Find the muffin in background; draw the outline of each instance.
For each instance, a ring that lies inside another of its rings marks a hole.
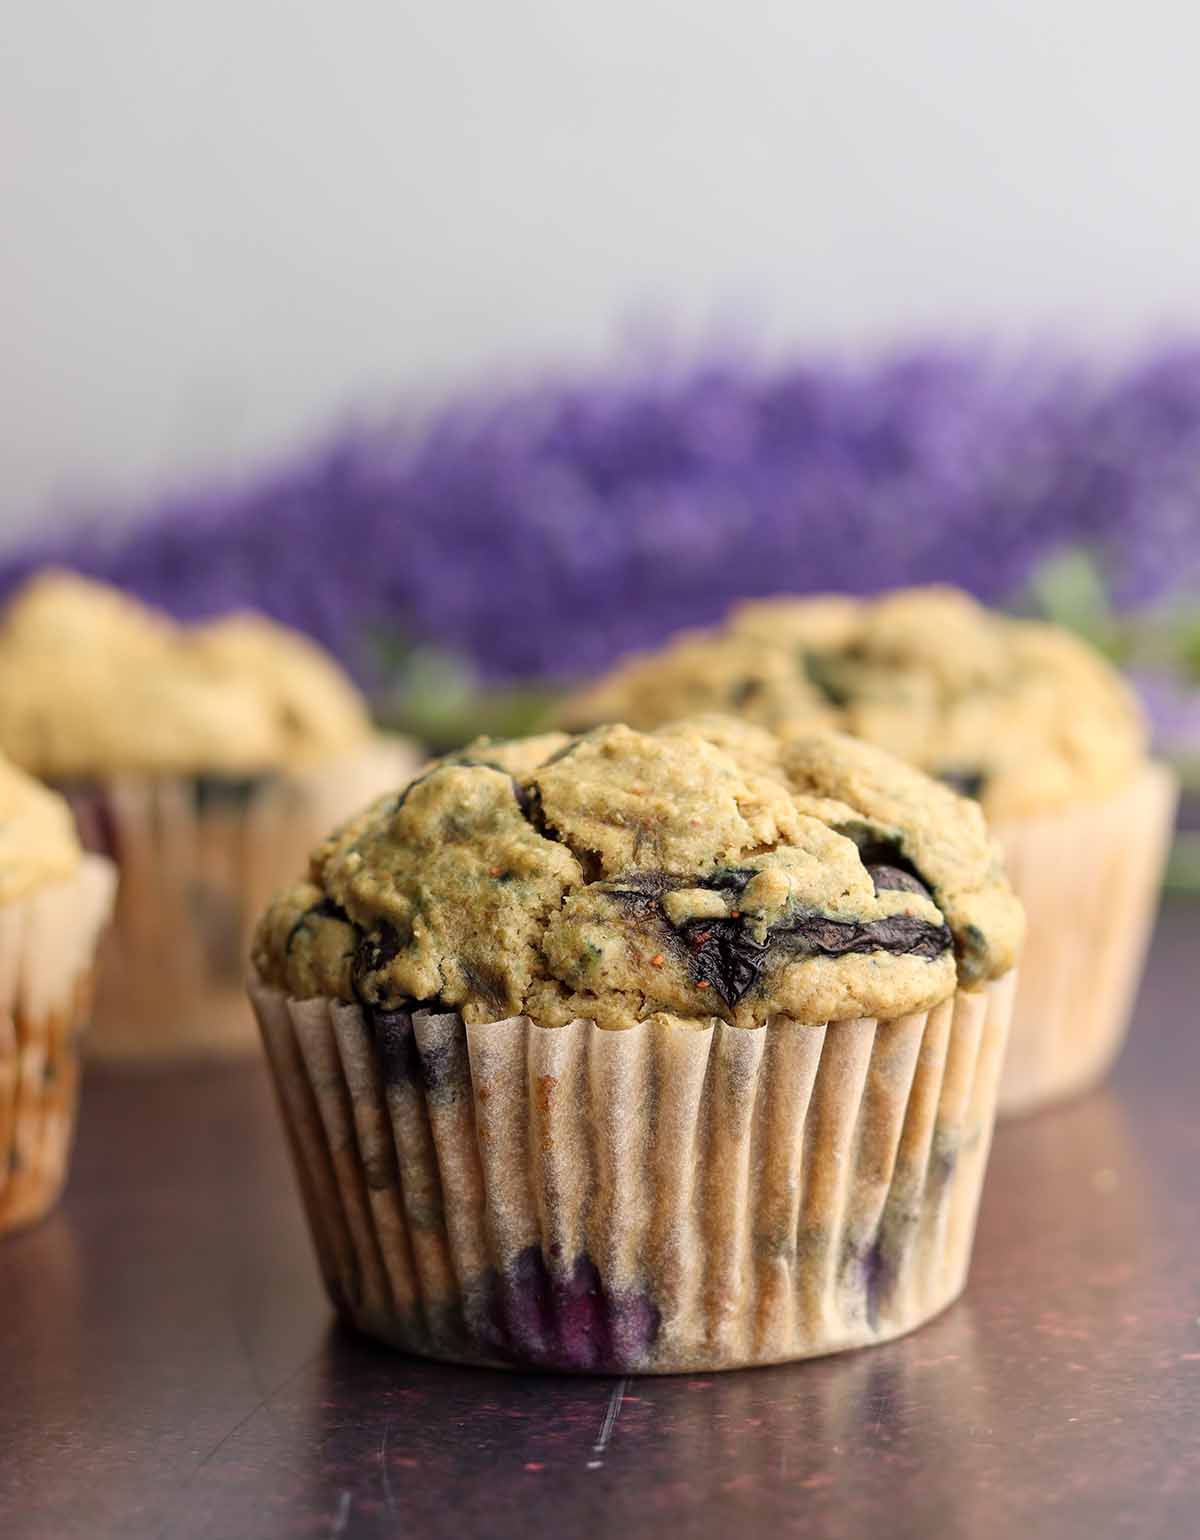
[[[79,1090],[78,1034],[86,1021],[91,1001],[94,957],[99,936],[110,915],[117,876],[108,860],[82,853],[66,802],[0,759],[0,1233],[41,1218],[57,1200],[65,1180],[74,1133]]]
[[[138,1058],[255,1050],[256,1034],[244,1001],[244,967],[254,915],[329,825],[408,772],[417,761],[408,743],[374,734],[364,701],[337,665],[309,640],[258,615],[239,614],[187,627],[105,585],[53,570],[37,577],[16,594],[0,618],[0,750],[68,798],[85,848],[112,858],[121,873],[114,925],[105,940],[89,1053]]]
[[[684,1372],[789,1360],[883,1341],[917,1326],[955,1299],[965,1280],[992,1125],[1023,919],[977,806],[879,750],[829,733],[780,745],[771,735],[727,719],[707,718],[643,734],[619,725],[581,736],[471,745],[350,820],[315,849],[307,877],[273,902],[257,931],[251,988],[323,1274],[336,1309],[355,1326],[413,1352],[464,1362],[592,1372]]]
[[[1104,1077],[1122,1045],[1144,961],[1172,828],[1178,786],[1171,772],[1149,759],[1145,723],[1133,693],[1114,669],[1085,643],[1056,626],[997,615],[954,588],[929,587],[860,600],[837,594],[742,603],[715,631],[686,633],[657,653],[632,658],[566,705],[563,721],[576,725],[622,719],[647,727],[700,710],[732,712],[787,737],[830,726],[885,748],[979,800],[1005,850],[1010,877],[1030,917],[1001,1097],[1001,1112],[1029,1111],[1085,1089]]]

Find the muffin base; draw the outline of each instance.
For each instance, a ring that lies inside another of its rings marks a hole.
[[[0,909],[0,1233],[39,1220],[56,1202],[65,1181],[74,1134],[79,1088],[78,1034],[89,1014],[93,978],[92,959],[98,935],[111,910],[116,875],[107,861],[87,856],[73,879],[47,887]]]
[[[809,1027],[781,1018],[756,1031],[654,1018],[622,1032],[583,1021],[546,1029],[524,1017],[467,1027],[458,1015],[420,1012],[370,1020],[360,1008],[322,999],[295,1001],[252,980],[251,989],[326,1287],[340,1315],[358,1328],[408,1351],[453,1362],[571,1372],[695,1372],[803,1358],[884,1341],[924,1323],[958,1296],[966,1277],[1014,989],[1011,975],[981,992],[961,993],[931,1011],[884,1022],[866,1019]]]
[[[1011,882],[1027,910],[1027,931],[1000,1096],[1001,1115],[1024,1113],[1084,1091],[1104,1078],[1124,1043],[1136,989],[1142,973],[1172,830],[1178,790],[1177,780],[1167,768],[1150,763],[1127,787],[1108,799],[1049,816],[999,823],[994,828],[1004,848]]]
[[[123,777],[62,788],[72,804],[83,842],[118,863],[120,879],[114,924],[102,947],[93,1024],[85,1045],[88,1057],[118,1060],[167,1060],[200,1056],[225,1057],[257,1053],[259,1040],[245,998],[244,973],[255,922],[275,891],[302,875],[308,852],[340,821],[379,795],[404,783],[419,763],[413,747],[404,740],[382,738],[362,752],[302,775],[278,775],[247,780]]]

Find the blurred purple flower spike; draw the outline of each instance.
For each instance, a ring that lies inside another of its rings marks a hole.
[[[858,367],[840,363],[760,365],[738,358],[688,368],[628,368],[461,398],[423,422],[352,428],[244,486],[172,495],[123,531],[78,526],[15,552],[0,566],[0,591],[44,561],[60,561],[116,582],[187,617],[252,604],[315,635],[363,675],[371,670],[366,638],[376,626],[464,655],[489,679],[562,679],[602,667],[627,648],[654,644],[678,626],[713,621],[738,596],[829,589],[869,592],[905,582],[953,581],[992,601],[1016,596],[1048,553],[1079,545],[1096,553],[1120,602],[1144,603],[1194,584],[1200,571],[1200,345],[1107,375],[1052,352],[1008,362],[974,350],[921,349]]]

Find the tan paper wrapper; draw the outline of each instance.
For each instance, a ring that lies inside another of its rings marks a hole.
[[[1010,878],[1027,911],[1027,930],[1000,1099],[1001,1114],[1025,1112],[1088,1088],[1104,1077],[1123,1043],[1136,988],[1142,972],[1171,835],[1178,789],[1176,778],[1164,767],[1150,764],[1130,785],[1111,798],[1047,817],[998,824],[995,829],[1004,847]]]
[[[321,999],[297,1002],[254,981],[251,988],[323,1274],[335,1306],[352,1324],[412,1352],[464,1362],[594,1372],[677,1372],[776,1362],[881,1342],[919,1325],[952,1302],[965,1283],[1013,995],[1012,974],[982,992],[960,994],[928,1013],[805,1027],[783,1018],[757,1030],[648,1021],[626,1031],[605,1031],[586,1021],[545,1029],[524,1017],[467,1027],[456,1014],[376,1014],[374,1032],[359,1008]]]
[[[85,1046],[89,1057],[144,1060],[258,1053],[258,1038],[245,997],[245,966],[254,926],[273,894],[302,875],[309,851],[340,822],[379,795],[403,784],[420,762],[408,741],[381,737],[363,752],[303,775],[265,779],[249,797],[198,807],[194,782],[186,778],[113,778],[72,794],[83,842],[111,851],[121,872],[115,920],[102,948],[93,1025]]]
[[[79,1085],[78,1036],[90,1009],[94,956],[100,933],[111,913],[117,874],[109,861],[87,855],[73,879],[44,887],[0,908],[0,1232],[38,1219],[55,1203],[65,1180],[74,1131]]]

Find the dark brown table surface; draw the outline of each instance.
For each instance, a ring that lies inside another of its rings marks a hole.
[[[882,1537],[1187,1537],[1200,1534],[1200,1010],[1200,905],[1174,902],[1163,911],[1131,1043],[1110,1086],[1058,1112],[1004,1125],[997,1137],[967,1297],[924,1331],[893,1345],[807,1364],[694,1379],[572,1380],[459,1370],[407,1359],[334,1328],[321,1294],[262,1066],[90,1074],[73,1181],[61,1210],[39,1228],[0,1245],[0,1535],[9,1540],[85,1537],[498,1536],[522,1534]]]

